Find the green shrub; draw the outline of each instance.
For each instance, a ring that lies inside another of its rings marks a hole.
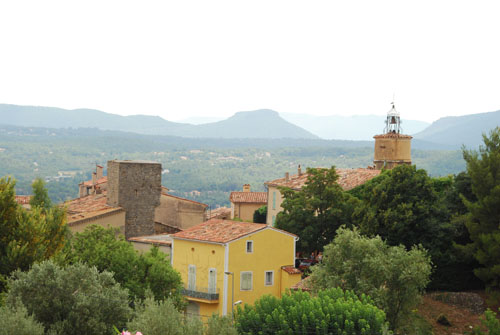
[[[79,334],[94,335],[112,334],[112,325],[123,326],[130,315],[130,310],[127,291],[121,288],[113,278],[112,273],[106,271],[99,274],[96,268],[81,264],[77,264],[62,268],[50,261],[34,265],[29,272],[16,271],[9,281],[9,290],[6,301],[8,305],[13,305],[20,301],[33,316],[35,320],[43,324],[49,334],[74,335],[76,329]]]
[[[3,334],[28,335],[44,335],[44,329],[43,325],[37,322],[33,317],[34,316],[29,316],[26,309],[22,304],[18,303],[13,306],[9,306],[0,307],[0,328]]]
[[[353,291],[344,291],[338,287],[318,292],[317,296],[312,297],[308,292],[297,292],[285,295],[280,299],[273,296],[264,296],[255,302],[255,306],[245,305],[243,310],[239,305],[236,317],[236,326],[239,334],[347,334],[351,335],[358,334],[381,334],[385,323],[385,313],[381,310],[374,306],[370,298],[363,295],[359,298]]]
[[[145,335],[198,335],[203,333],[203,324],[199,318],[195,317],[191,317],[185,318],[176,308],[174,303],[169,299],[157,302],[151,297],[147,297],[142,305],[137,306],[136,310],[136,314],[132,321],[127,324],[128,328],[134,332],[139,331]]]
[[[205,331],[205,335],[237,335],[238,333],[234,326],[231,317],[214,315],[208,319]]]

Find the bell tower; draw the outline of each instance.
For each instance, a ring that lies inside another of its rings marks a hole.
[[[384,134],[374,136],[375,141],[374,156],[374,164],[376,169],[383,169],[381,168],[391,169],[397,165],[406,164],[411,165],[411,142],[412,136],[402,134],[402,130],[401,123],[400,114],[396,109],[393,101],[391,110],[387,114],[385,122]]]

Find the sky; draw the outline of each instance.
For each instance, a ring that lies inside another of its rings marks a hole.
[[[76,108],[92,108],[120,115],[144,114],[160,116],[173,121],[195,116],[229,117],[236,112],[267,108],[283,113],[299,113],[319,115],[383,115],[389,111],[393,98],[402,117],[430,122],[442,117],[500,110],[500,1],[438,1],[374,0],[360,1],[231,0],[125,1],[85,1],[17,0],[0,2],[0,103]]]

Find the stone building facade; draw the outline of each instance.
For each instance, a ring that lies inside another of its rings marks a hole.
[[[114,161],[108,161],[107,203],[110,206],[123,208],[126,212],[125,221],[125,234],[126,238],[147,235],[151,235],[155,233],[155,208],[160,205],[161,187],[161,164],[156,162],[140,161],[112,160]]]

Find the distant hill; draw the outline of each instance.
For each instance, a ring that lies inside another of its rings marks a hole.
[[[491,129],[500,125],[500,111],[494,111],[496,112],[481,113],[455,117],[447,117],[441,118],[434,122],[426,129],[414,135],[414,138],[443,145],[451,146],[455,148],[459,148],[463,145],[469,148],[477,148],[482,142],[482,133],[488,134]]]
[[[363,140],[372,140],[374,135],[382,133],[384,128],[385,116],[371,115],[340,116],[336,115],[326,116],[319,116],[304,114],[281,113],[280,115],[286,120],[307,130],[325,139]],[[402,119],[402,125],[404,133],[410,135],[422,131],[431,124],[421,121]]]
[[[198,125],[172,122],[157,116],[138,115],[128,116],[122,116],[91,109],[81,109],[69,110],[51,107],[24,106],[0,104],[0,123],[5,124],[25,127],[72,128],[97,128],[103,130],[110,130],[130,132],[151,135],[162,135],[205,138],[302,138],[313,139],[319,137],[281,118],[277,112],[269,110],[261,110],[246,112],[240,112],[225,120]]]
[[[163,119],[157,116],[140,115],[128,116],[122,116],[103,112],[98,110],[90,109],[80,109],[68,110],[60,108],[35,106],[23,106],[4,104],[0,104],[0,117],[2,124],[8,124],[26,127],[73,128],[96,128],[104,130],[114,130],[141,133],[144,134],[163,134],[168,135],[172,132],[191,125],[172,122]]]
[[[320,138],[302,128],[283,119],[277,112],[266,109],[244,112],[239,112],[228,119],[212,123],[202,124],[195,126],[189,130],[185,130],[184,136],[197,137],[240,138],[294,138],[315,139]]]

